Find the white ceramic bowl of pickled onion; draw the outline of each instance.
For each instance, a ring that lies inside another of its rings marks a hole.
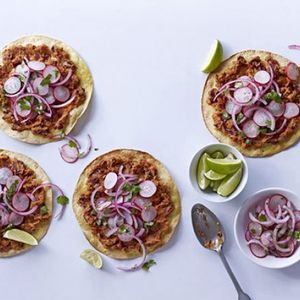
[[[251,252],[246,239],[245,236],[249,222],[249,212],[254,211],[257,206],[262,204],[267,198],[277,194],[283,195],[285,197],[292,203],[296,210],[300,210],[300,197],[291,191],[283,188],[272,187],[270,188],[263,189],[255,193],[246,199],[238,211],[235,217],[234,224],[234,231],[235,239],[240,249],[245,256],[252,261],[257,264],[264,267],[269,268],[278,269],[288,267],[300,261],[300,244],[298,241],[298,246],[292,255],[288,257],[276,257],[272,255],[267,255],[262,258],[257,257]]]

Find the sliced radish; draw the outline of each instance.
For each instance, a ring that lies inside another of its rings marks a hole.
[[[21,88],[21,81],[18,77],[12,76],[5,81],[4,85],[4,89],[6,93],[11,94],[16,94]]]
[[[73,163],[77,161],[79,156],[79,152],[77,147],[70,147],[69,144],[64,144],[60,149],[60,154],[63,160],[69,163]]]
[[[64,102],[68,100],[70,96],[70,92],[69,89],[64,86],[59,86],[55,87],[53,92],[54,96],[58,101],[63,102]]]
[[[0,184],[6,185],[7,184],[7,180],[11,177],[13,176],[13,174],[11,170],[9,168],[3,167],[4,168],[0,168]]]
[[[40,77],[36,78],[33,82],[33,88],[35,92],[42,96],[44,96],[48,94],[49,90],[49,85],[47,84],[44,85],[42,81],[45,79],[43,78]]]
[[[51,88],[49,88],[49,91],[47,95],[45,95],[45,98],[48,103],[51,104],[55,103],[56,100],[53,94],[53,89]]]
[[[249,86],[249,81],[251,81],[250,77],[248,76],[242,76],[237,79],[240,81],[235,82],[235,83],[234,87],[237,88]]]
[[[121,228],[119,228],[118,236],[120,240],[124,242],[128,242],[132,240],[134,236],[135,232],[134,228],[130,225],[126,224],[121,225]]]
[[[18,211],[22,212],[26,211],[29,207],[30,203],[30,200],[26,194],[19,192],[14,195],[12,199],[12,204],[14,208]]]
[[[261,224],[254,222],[250,222],[248,225],[248,230],[254,238],[255,237],[259,237],[262,233],[263,229]]]
[[[23,118],[28,116],[31,112],[31,102],[26,99],[19,99],[21,100],[17,101],[16,106],[15,106],[17,114]]]
[[[273,232],[270,230],[266,230],[268,231],[264,231],[261,236],[261,241],[264,246],[270,246],[272,243],[273,239],[272,234],[273,236]]]
[[[252,118],[254,111],[259,107],[257,106],[243,106],[242,111],[244,115],[248,118]]]
[[[151,206],[147,207],[146,207],[143,209],[141,214],[143,221],[148,222],[150,222],[154,220],[157,215],[157,211],[155,207]]]
[[[298,210],[294,210],[293,212],[295,217],[295,221],[297,222],[300,221],[300,211]]]
[[[273,100],[274,101],[272,101],[268,104],[267,109],[274,115],[272,116],[278,117],[282,116],[285,111],[285,104],[283,103],[277,103],[277,102]]]
[[[255,243],[253,242],[249,244],[250,251],[251,251],[253,255],[259,258],[262,258],[267,256],[267,252],[263,246],[259,243]]]
[[[295,245],[292,239],[290,240],[289,240],[287,248],[276,247],[276,249],[280,257],[288,257],[292,255],[294,253],[295,249]]]
[[[299,106],[295,103],[291,102],[287,102],[289,103],[286,103],[285,108],[284,117],[289,119],[294,117],[298,116],[299,112]]]
[[[294,63],[290,62],[290,64],[289,62],[286,68],[286,72],[287,76],[290,80],[297,80],[299,76],[299,70],[298,66]]]
[[[25,216],[22,216],[14,212],[12,212],[9,216],[9,223],[15,226],[17,226],[23,223],[24,217]]]
[[[232,100],[228,99],[225,105],[225,108],[228,113],[228,114],[232,115],[233,113],[233,111],[235,111],[236,114],[240,113],[242,109],[242,107],[235,104]],[[234,108],[235,108],[236,105],[238,108],[234,110]]]
[[[45,78],[50,75],[50,84],[55,83],[59,80],[61,75],[59,71],[55,66],[50,65],[46,67],[43,71],[43,77]]]
[[[146,207],[151,205],[151,202],[147,199],[140,198],[136,198],[133,200],[136,205],[142,209]]]
[[[247,120],[243,125],[243,131],[245,135],[249,138],[254,138],[258,136],[260,131],[259,130],[259,126],[252,120]]]
[[[40,71],[44,70],[46,66],[43,62],[37,61],[29,61],[27,64],[29,68],[35,71]]]
[[[30,75],[30,71],[27,65],[23,62],[23,63],[18,65],[15,70],[15,72],[26,77],[28,77]]]
[[[253,93],[251,89],[248,87],[244,87],[237,89],[234,93],[234,97],[237,102],[241,104],[245,104],[249,102],[252,98],[253,97]]]
[[[255,123],[259,126],[263,127],[265,126],[269,128],[273,131],[275,129],[275,125],[276,125],[274,116],[267,110],[263,108],[258,108],[254,114],[253,119]]]
[[[267,132],[262,134],[269,135],[274,135],[278,133],[283,130],[283,129],[285,126],[287,122],[287,119],[284,119],[281,124],[279,128],[272,132]]]
[[[271,196],[269,204],[269,207],[271,211],[276,212],[278,211],[278,206],[282,207],[287,204],[287,198],[280,194],[275,194]]]
[[[297,221],[295,224],[295,230],[300,231],[300,221]]]
[[[143,197],[148,198],[152,196],[156,193],[157,189],[156,185],[151,181],[150,180],[146,180],[139,184],[140,190],[139,194]]]
[[[267,71],[261,70],[257,72],[256,73],[254,76],[254,80],[258,83],[263,85],[268,83],[269,82],[271,78],[270,74]]]
[[[118,176],[117,174],[113,172],[109,172],[106,176],[104,180],[104,187],[109,190],[110,189],[112,189],[116,184],[118,180]]]
[[[11,184],[15,184],[15,181],[17,186],[18,186],[22,180],[21,179],[19,176],[14,175],[8,178],[6,183],[6,187],[9,188],[13,185]]]

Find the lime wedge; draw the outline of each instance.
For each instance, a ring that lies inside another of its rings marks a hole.
[[[94,250],[90,249],[86,249],[80,254],[80,258],[81,258],[96,268],[99,269],[101,268],[103,264],[102,259],[99,253]]]
[[[209,73],[215,70],[220,64],[222,60],[223,54],[223,48],[221,43],[217,40],[215,40],[211,47],[206,61],[203,67],[202,68],[202,72]]]
[[[38,241],[30,234],[24,231],[17,229],[12,229],[6,231],[3,236],[4,238],[16,241],[21,242],[28,245],[35,246],[33,245],[38,245]]]
[[[215,159],[208,157],[206,161],[207,163],[208,169],[210,169],[218,173],[223,174],[231,174],[235,172],[239,169],[242,164],[242,161],[238,159],[233,160],[227,159]]]
[[[222,180],[218,180],[220,181],[212,181],[213,183],[212,189],[214,192],[218,192],[217,191],[219,187],[222,182]]]
[[[230,153],[224,158],[227,159],[232,160],[236,159],[234,155],[231,153]]]
[[[223,179],[228,175],[224,174],[221,174],[216,172],[212,170],[208,170],[210,171],[207,171],[204,175],[206,178],[212,181],[217,181]]]
[[[211,154],[212,159],[213,158],[217,159],[224,158],[224,155],[221,151],[217,151]]]
[[[217,193],[222,196],[226,197],[232,193],[237,187],[241,180],[242,176],[242,168],[240,167],[235,173],[225,178],[221,183],[217,190]]]
[[[206,153],[204,153],[200,158],[198,162],[197,171],[197,181],[200,188],[200,189],[204,190],[205,189],[209,186],[210,181],[203,175],[208,171],[207,162],[207,158],[209,158],[209,155]]]

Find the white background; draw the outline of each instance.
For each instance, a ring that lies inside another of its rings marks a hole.
[[[165,163],[177,182],[182,198],[182,217],[178,232],[168,247],[152,256],[158,263],[149,273],[141,271],[129,274],[120,272],[114,268],[119,263],[104,256],[104,269],[100,271],[94,269],[79,258],[80,252],[89,246],[78,226],[70,205],[62,221],[53,221],[48,234],[38,247],[21,256],[0,261],[0,283],[1,299],[13,300],[21,298],[25,300],[98,299],[108,300],[123,299],[175,299],[194,300],[237,299],[236,292],[217,255],[201,248],[193,234],[190,218],[190,209],[195,202],[202,202],[215,211],[224,224],[227,234],[225,252],[234,271],[244,289],[256,300],[299,299],[300,264],[281,270],[271,270],[260,267],[247,260],[238,249],[233,237],[233,218],[244,198],[261,188],[273,186],[287,187],[299,193],[299,145],[270,158],[258,159],[247,159],[249,166],[249,182],[242,194],[232,202],[223,204],[206,203],[192,188],[188,178],[188,166],[193,155],[200,147],[216,141],[205,128],[200,112],[199,100],[205,77],[199,70],[212,41],[217,38],[223,42],[226,57],[237,51],[250,48],[274,51],[300,63],[300,52],[288,50],[286,45],[300,42],[299,23],[300,1],[244,1],[150,0],[64,1],[60,0],[36,1],[11,1],[2,2],[0,22],[1,34],[0,43],[2,47],[8,42],[25,34],[41,33],[61,39],[76,49],[90,66],[95,81],[95,91],[92,103],[73,133],[83,142],[90,132],[99,151],[71,166],[61,160],[57,150],[60,143],[38,146],[23,144],[0,133],[0,147],[22,152],[37,160],[55,183],[60,184],[70,197],[78,177],[85,165],[99,154],[115,148],[127,147],[146,150]]]

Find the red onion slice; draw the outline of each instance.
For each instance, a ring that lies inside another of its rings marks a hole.
[[[290,102],[289,102],[285,104],[285,108],[284,117],[288,119],[290,119],[299,115],[299,107],[296,103]]]
[[[273,238],[272,237],[272,231],[270,230],[266,230],[268,231],[264,231],[261,235],[261,242],[264,246],[268,247],[272,245]]]
[[[31,113],[31,109],[32,110],[30,101],[29,101],[25,99],[20,99],[22,100],[17,101],[15,106],[16,112],[20,117],[25,118]],[[27,108],[24,108],[25,107]]]
[[[3,167],[1,168],[0,169],[0,184],[6,185],[7,184],[7,180],[11,177],[13,176],[13,175],[12,171],[9,168]]]
[[[17,77],[14,76],[7,79],[4,84],[4,89],[7,94],[16,94],[21,88],[21,84],[22,86],[20,79]]]
[[[17,182],[17,187],[18,187],[22,180],[21,179],[19,176],[13,175],[14,176],[10,176],[7,180],[6,185],[7,188],[10,188],[12,184],[15,184],[13,183]]]
[[[287,205],[287,201],[286,197],[280,194],[275,194],[271,196],[269,204],[269,207],[271,211],[276,212],[278,211],[278,206],[283,207],[285,205]]]
[[[300,221],[300,211],[298,210],[294,210],[293,212],[295,217],[295,221],[298,222]]]
[[[150,180],[146,180],[139,184],[140,190],[139,194],[143,197],[147,198],[151,197],[156,193],[157,189],[156,185],[151,181]]]

